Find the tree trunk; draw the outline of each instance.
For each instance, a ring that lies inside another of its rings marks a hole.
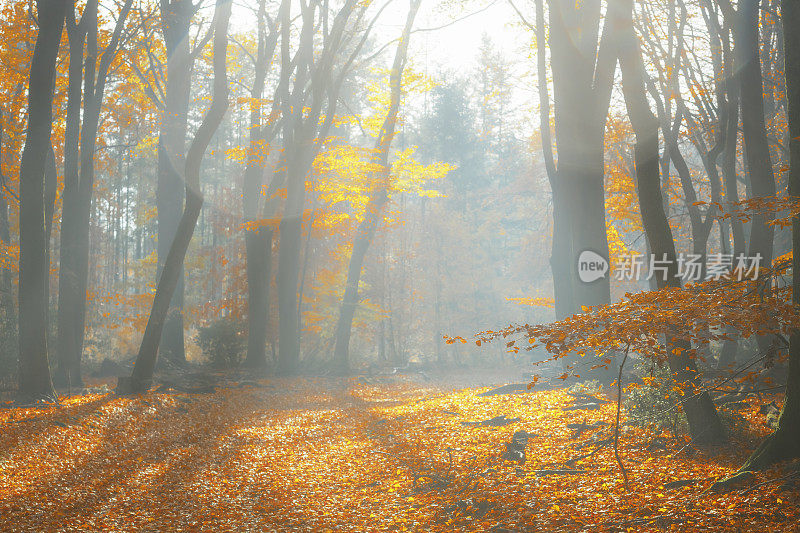
[[[279,351],[277,372],[282,375],[290,375],[298,371],[300,350],[297,335],[298,328],[296,311],[302,229],[302,214],[305,197],[305,175],[308,170],[306,165],[299,165],[295,156],[287,165],[287,197],[286,208],[279,225],[280,243],[277,278],[279,323]]]
[[[776,185],[770,155],[770,151],[764,117],[764,105],[761,61],[759,49],[759,22],[760,0],[742,0],[739,4],[736,20],[735,37],[735,58],[740,91],[742,130],[748,174],[752,190],[749,198],[767,198],[776,196]],[[761,265],[768,268],[772,265],[774,241],[774,229],[771,223],[774,218],[774,212],[760,210],[753,215],[752,219],[748,252],[749,257],[761,256]],[[757,335],[756,340],[762,354],[771,353],[775,339],[773,335]]]
[[[363,219],[357,230],[349,263],[347,280],[336,331],[336,340],[334,354],[334,365],[339,373],[345,374],[349,372],[349,345],[354,315],[359,302],[359,283],[365,257],[374,237],[376,229],[383,217],[383,209],[389,197],[388,190],[390,177],[389,154],[395,133],[402,94],[402,80],[412,28],[421,0],[411,0],[406,22],[398,44],[390,76],[390,101],[387,113],[376,141],[374,161],[382,168],[377,175],[378,187],[368,202]]]
[[[228,83],[226,65],[227,33],[231,10],[231,2],[227,0],[217,0],[213,23],[214,32],[213,63],[214,77],[212,103],[189,148],[186,159],[186,203],[173,241],[160,274],[155,296],[131,377],[120,377],[117,389],[120,394],[146,392],[149,388],[158,358],[159,346],[169,309],[172,296],[178,285],[185,255],[192,237],[203,202],[200,184],[200,165],[212,137],[218,128],[228,107]]]
[[[604,131],[610,101],[616,57],[613,42],[615,37],[610,24],[605,24],[598,45],[598,32],[601,15],[599,2],[578,7],[572,2],[564,0],[549,0],[550,22],[549,38],[553,73],[555,134],[558,163],[556,172],[558,183],[553,189],[555,226],[553,259],[556,267],[569,269],[571,292],[562,287],[563,281],[559,276],[554,278],[560,294],[571,298],[572,310],[557,302],[559,314],[581,312],[583,306],[598,306],[610,303],[610,273],[587,283],[579,279],[578,264],[580,255],[587,251],[593,252],[609,263],[609,255],[605,214],[604,167]],[[615,378],[611,367],[593,358],[593,362],[601,365],[597,375],[601,381],[608,382]]]
[[[109,68],[118,48],[123,28],[133,0],[126,0],[117,18],[110,42],[103,53],[98,67],[98,1],[88,2],[78,25],[74,25],[74,12],[68,15],[68,33],[70,41],[70,54],[67,123],[69,131],[65,136],[65,183],[62,213],[62,238],[60,276],[59,294],[58,346],[58,381],[60,385],[82,386],[81,361],[84,340],[89,268],[89,238],[94,179],[94,160],[101,109]],[[83,57],[84,39],[86,43],[86,59],[83,72],[83,102],[82,125],[79,118],[81,72],[78,64]],[[80,160],[76,162],[78,141],[80,145]]]
[[[543,0],[536,0],[536,21],[535,26],[537,46],[537,74],[542,148],[546,172],[551,188],[553,211],[553,232],[551,248],[550,266],[553,278],[553,290],[556,320],[564,319],[575,311],[570,265],[571,249],[570,245],[572,230],[568,207],[564,202],[564,194],[559,190],[560,184],[557,174],[554,160],[550,127],[550,107],[548,83],[546,67],[546,38]]]
[[[739,5],[737,20],[735,51],[741,99],[742,129],[749,174],[754,197],[775,197],[776,187],[770,156],[770,152],[764,119],[764,106],[761,64],[759,52],[759,0],[742,0]],[[775,214],[767,211],[756,213],[753,217],[748,255],[752,257],[760,253],[762,257],[762,265],[770,268],[773,256],[773,228],[770,224]]]
[[[269,311],[269,294],[272,256],[271,251],[274,231],[270,228],[261,228],[245,233],[246,261],[248,292],[248,342],[245,366],[256,368],[263,368],[267,365],[266,350],[266,345]]]
[[[44,179],[45,243],[45,265],[46,301],[46,321],[49,333],[50,317],[50,278],[51,256],[51,242],[52,230],[58,184],[57,169],[54,150],[50,145],[47,154]]]
[[[726,88],[726,123],[725,146],[722,156],[722,167],[724,182],[726,204],[729,209],[734,209],[739,201],[736,165],[739,125],[739,85],[734,75],[728,74],[725,84]],[[728,367],[736,362],[736,357],[739,347],[738,342],[739,332],[732,328],[727,328],[725,333],[728,338],[724,341],[718,362],[718,368]],[[743,222],[737,217],[731,217],[730,222],[731,226],[733,246],[732,251],[734,258],[745,253],[746,246]],[[733,64],[728,35],[727,20],[722,35],[724,69],[726,73],[733,73]]]
[[[269,315],[269,295],[272,259],[272,245],[274,229],[259,222],[255,228],[247,228],[245,232],[246,268],[248,291],[248,343],[244,365],[253,368],[262,368],[267,365],[266,344]],[[243,208],[245,221],[252,224],[257,222],[264,175],[266,154],[264,149],[268,140],[262,128],[262,102],[267,68],[272,58],[277,40],[277,33],[271,27],[272,35],[267,37],[265,25],[266,12],[264,0],[260,0],[258,15],[258,50],[255,65],[255,78],[251,96],[254,101],[251,108],[250,153],[244,175],[243,198]]]
[[[658,257],[666,257],[669,262],[667,278],[657,277],[658,287],[680,287],[680,281],[677,275],[677,259],[673,237],[663,206],[660,183],[658,128],[658,121],[652,113],[646,95],[644,77],[645,73],[638,40],[633,30],[632,19],[633,4],[631,0],[619,0],[619,46],[624,95],[627,109],[636,138],[635,161],[637,184],[642,221],[653,253]],[[688,341],[676,337],[667,339],[666,348],[669,365],[675,379],[685,390],[682,405],[688,421],[691,435],[696,442],[720,442],[726,440],[725,432],[708,392],[696,392],[702,384],[699,372]]]
[[[20,216],[19,333],[19,398],[24,399],[55,397],[49,370],[47,342],[47,278],[49,271],[46,264],[44,177],[52,126],[52,108],[57,55],[64,26],[68,1],[64,0],[37,0],[39,28],[30,70],[28,104],[29,114],[25,146],[23,151],[20,172]]]
[[[159,280],[168,254],[179,227],[184,199],[184,186],[183,177],[191,78],[192,59],[190,50],[189,27],[196,8],[192,0],[161,1],[162,27],[168,60],[164,109],[158,147],[157,213],[158,217],[157,274]],[[184,293],[184,272],[181,264],[160,342],[161,351],[168,360],[180,364],[185,363],[183,315]]]
[[[67,30],[69,42],[69,56],[66,121],[64,141],[64,187],[62,195],[62,210],[60,248],[57,330],[57,365],[55,381],[58,386],[80,386],[80,366],[76,363],[80,349],[78,338],[78,314],[74,311],[80,307],[80,300],[86,297],[80,295],[78,284],[76,238],[79,231],[79,154],[81,91],[84,48],[86,36],[85,26],[88,21],[88,13],[84,10],[84,17],[79,25],[75,23],[74,6],[70,6],[67,18]]]
[[[778,429],[761,444],[742,467],[741,470],[754,470],[766,468],[773,463],[794,458],[800,456],[800,331],[795,330],[790,337],[789,362],[785,399],[778,421]],[[800,197],[800,3],[796,0],[783,0],[781,12],[784,31],[785,69],[787,92],[787,110],[790,144],[790,167],[788,175],[789,193],[791,197]],[[792,231],[793,256],[792,263],[792,272],[800,272],[800,217],[794,217]],[[800,303],[800,275],[795,274],[792,281],[793,287],[792,303],[796,308]]]
[[[6,197],[6,190],[7,184],[3,170],[2,149],[5,114],[0,110],[0,241],[4,247],[8,247],[11,243],[10,226],[8,212],[8,201]],[[2,322],[0,322],[4,328],[10,327],[11,319],[15,316],[11,269],[4,266],[0,270],[0,309],[2,309]]]
[[[339,91],[344,77],[366,39],[361,40],[339,71],[337,77],[333,76],[337,58],[341,55],[342,38],[351,16],[359,3],[355,0],[346,0],[336,15],[328,33],[324,37],[322,51],[314,51],[314,33],[317,26],[315,13],[318,6],[301,4],[302,24],[294,59],[291,59],[291,1],[284,0],[281,5],[278,22],[281,28],[281,65],[296,64],[292,90],[290,90],[290,69],[282,68],[278,91],[281,107],[287,191],[284,213],[279,225],[280,241],[277,276],[279,324],[279,351],[277,372],[284,375],[295,373],[299,369],[300,351],[297,314],[299,265],[302,231],[302,218],[305,200],[305,185],[314,160],[333,123]],[[323,119],[322,111],[326,101],[327,108]]]

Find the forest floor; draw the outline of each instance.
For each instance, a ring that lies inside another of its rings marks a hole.
[[[489,388],[456,389],[410,378],[305,378],[247,381],[205,394],[168,392],[129,397],[98,393],[62,399],[60,405],[0,408],[0,531],[492,531],[800,531],[800,481],[785,467],[759,473],[744,486],[720,493],[709,490],[713,482],[734,472],[767,431],[760,406],[779,397],[750,398],[736,407],[751,430],[734,433],[731,444],[720,447],[694,447],[684,436],[623,426],[618,449],[630,481],[625,484],[608,438],[612,437],[617,404],[613,401],[585,409],[563,410],[585,401],[562,390],[535,390],[529,393],[478,396]],[[526,449],[525,461],[512,450]]]

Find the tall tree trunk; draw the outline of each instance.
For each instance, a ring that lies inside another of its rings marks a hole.
[[[555,130],[558,159],[557,176],[561,186],[556,187],[557,196],[563,195],[563,201],[554,202],[554,209],[560,206],[568,210],[562,217],[570,217],[571,225],[569,267],[572,279],[573,312],[579,312],[582,306],[604,305],[610,303],[610,276],[606,275],[590,283],[582,282],[578,274],[578,258],[583,251],[589,250],[601,256],[608,262],[609,257],[605,218],[604,183],[604,130],[609,105],[615,62],[612,43],[614,37],[610,27],[605,26],[598,46],[597,38],[600,15],[600,2],[592,2],[578,10],[569,2],[562,0],[550,0],[550,41],[555,99]],[[582,37],[576,42],[571,38],[577,31]]]
[[[677,259],[673,237],[663,206],[660,183],[658,130],[658,121],[650,109],[645,90],[645,73],[638,40],[632,25],[633,0],[619,0],[616,24],[619,38],[620,63],[626,107],[636,136],[635,163],[638,191],[642,221],[652,250],[656,257],[666,257],[669,265],[666,279],[657,276],[658,287],[680,287],[680,281],[677,275]],[[691,351],[689,342],[677,337],[667,339],[666,346],[668,363],[675,379],[686,390],[682,402],[693,440],[700,442],[720,442],[726,439],[725,432],[708,392],[696,392],[702,385],[701,378]]]
[[[162,27],[168,60],[164,109],[158,146],[158,172],[157,197],[158,232],[157,261],[157,279],[161,277],[171,245],[179,226],[184,200],[184,183],[183,178],[191,79],[192,55],[190,50],[189,29],[192,18],[197,9],[192,0],[161,0]],[[160,342],[161,350],[166,359],[179,364],[185,362],[183,315],[184,293],[184,272],[181,264],[176,287],[170,305]]]
[[[255,78],[251,96],[253,100],[251,110],[250,153],[244,175],[243,208],[245,221],[256,226],[245,230],[246,265],[248,291],[248,340],[245,365],[249,367],[263,367],[267,365],[266,346],[269,312],[269,295],[272,259],[272,246],[274,231],[272,226],[259,221],[259,206],[268,154],[266,152],[268,138],[265,132],[266,126],[262,129],[262,101],[267,71],[273,55],[278,36],[273,24],[269,37],[265,25],[266,11],[265,0],[260,0],[258,15],[258,49],[255,64]]]
[[[740,470],[751,470],[762,469],[776,462],[800,456],[800,331],[794,330],[790,336],[789,363],[785,398],[779,418],[777,430],[766,439],[755,451]],[[785,69],[787,92],[787,110],[790,144],[790,169],[788,174],[789,194],[795,198],[800,197],[800,3],[796,0],[783,0],[781,12],[784,31]],[[800,217],[794,217],[792,229],[793,256],[792,263],[792,272],[800,272]],[[793,287],[792,302],[795,307],[800,306],[800,275],[795,274],[792,281]]]
[[[25,399],[55,396],[49,370],[47,340],[47,277],[49,273],[46,264],[44,177],[52,126],[52,109],[57,56],[68,4],[67,0],[37,0],[37,9],[39,28],[30,70],[28,102],[29,114],[25,146],[23,150],[20,173],[20,250],[19,299],[19,398]]]
[[[551,188],[553,211],[553,232],[551,248],[550,266],[553,278],[553,288],[556,320],[562,320],[575,311],[570,262],[572,256],[571,245],[571,220],[563,192],[559,191],[560,183],[557,174],[553,153],[550,125],[550,104],[546,63],[546,39],[544,9],[544,0],[536,0],[536,18],[535,27],[537,46],[537,72],[540,126],[543,156],[547,175]]]
[[[349,346],[354,315],[360,299],[358,288],[365,257],[374,237],[375,232],[383,217],[383,209],[389,197],[388,192],[390,176],[389,154],[395,133],[402,96],[402,82],[411,31],[421,0],[411,0],[406,22],[398,44],[390,75],[390,99],[389,106],[376,142],[373,160],[380,168],[376,176],[378,184],[366,207],[364,218],[357,230],[349,263],[347,279],[336,330],[336,340],[334,354],[334,365],[339,373],[349,373]]]
[[[725,85],[726,99],[726,123],[725,146],[722,156],[722,167],[724,182],[726,204],[729,209],[735,209],[739,201],[736,164],[739,127],[739,85],[734,74],[734,64],[730,47],[729,33],[730,17],[725,17],[724,27],[721,31],[723,54],[724,71],[726,75]],[[738,342],[739,332],[731,328],[727,328],[725,333],[727,338],[723,344],[718,363],[718,367],[723,368],[734,364],[739,347]],[[735,258],[745,253],[746,246],[743,222],[737,217],[730,218],[733,245],[732,252]]]
[[[292,58],[290,0],[283,0],[280,10],[278,23],[281,28],[281,65],[294,64],[296,73],[290,90],[290,70],[283,67],[278,90],[281,106],[287,194],[283,216],[279,224],[280,242],[277,277],[279,322],[279,352],[277,370],[279,374],[292,374],[298,370],[300,358],[297,311],[300,250],[302,246],[302,217],[305,201],[305,185],[314,160],[330,130],[336,110],[339,90],[346,75],[369,34],[369,28],[334,77],[334,70],[338,57],[342,54],[343,36],[354,10],[364,10],[367,4],[360,4],[355,0],[347,0],[339,10],[323,40],[322,51],[314,50],[317,5],[300,3],[302,24],[294,58]],[[321,113],[327,101],[324,118]]]
[[[8,201],[6,195],[7,182],[3,173],[3,139],[5,114],[0,110],[0,241],[4,247],[8,247],[11,243],[10,226],[8,212]],[[2,311],[2,324],[4,328],[10,327],[10,321],[15,314],[12,284],[12,276],[11,269],[4,266],[0,270],[0,308]]]
[[[742,129],[749,174],[754,197],[771,197],[776,195],[776,186],[770,156],[770,152],[764,119],[764,105],[761,64],[759,53],[759,0],[742,0],[739,6],[735,50],[741,94]],[[770,224],[774,217],[772,212],[758,212],[753,218],[748,254],[752,256],[760,252],[763,264],[770,267],[773,254],[773,228]]]
[[[767,198],[776,196],[776,185],[770,157],[770,153],[764,117],[764,104],[761,63],[759,51],[759,16],[760,0],[741,0],[738,6],[735,50],[741,99],[742,129],[748,173],[752,189],[751,198]],[[753,257],[760,253],[762,266],[768,267],[772,266],[774,233],[771,223],[775,215],[768,210],[756,212],[752,219],[748,256]],[[771,335],[757,335],[756,339],[761,353],[768,353],[772,352],[775,337]]]
[[[46,292],[47,296],[46,301],[46,322],[48,325],[48,334],[49,336],[50,318],[50,277],[51,255],[51,242],[52,230],[58,184],[56,160],[53,148],[50,146],[47,153],[44,181],[45,241],[45,274]]]
[[[58,351],[59,357],[58,382],[75,387],[82,386],[81,361],[84,340],[89,270],[89,257],[90,223],[94,183],[94,158],[102,103],[109,70],[118,48],[123,28],[133,0],[126,0],[117,18],[110,42],[103,52],[98,67],[98,1],[94,0],[88,3],[79,24],[75,26],[73,12],[68,15],[68,32],[70,39],[70,55],[67,124],[69,131],[65,136],[65,150],[69,149],[69,165],[65,160],[65,187],[62,211],[62,237],[60,277],[64,282],[59,289]],[[80,98],[80,69],[72,63],[83,57],[84,38],[86,43],[86,58],[83,71],[83,116],[78,118]],[[76,161],[78,141],[80,146],[79,169]]]
[[[308,171],[307,166],[296,159],[303,156],[294,155],[287,164],[287,196],[286,207],[279,225],[280,243],[277,278],[279,319],[279,354],[277,372],[284,375],[293,374],[298,370],[300,345],[297,336],[298,327],[296,310],[302,228],[302,214],[305,197],[305,175]]]
[[[187,152],[185,171],[186,181],[186,203],[173,241],[160,274],[155,296],[131,377],[119,377],[117,391],[122,394],[146,392],[150,385],[159,353],[159,346],[173,293],[178,285],[185,255],[192,237],[203,202],[200,184],[200,169],[203,157],[214,134],[221,123],[227,110],[229,93],[226,64],[227,35],[231,9],[231,0],[217,0],[212,24],[214,33],[213,56],[213,68],[214,74],[212,102]]]
[[[582,281],[579,274],[579,258],[584,251],[598,254],[608,265],[609,255],[605,214],[604,163],[604,133],[612,89],[616,58],[613,42],[615,38],[611,25],[605,24],[598,43],[601,6],[599,1],[591,1],[579,7],[566,0],[549,0],[550,24],[549,38],[553,76],[555,137],[558,162],[555,172],[558,182],[554,187],[554,217],[557,233],[553,257],[559,267],[567,267],[570,274],[571,291],[559,290],[562,295],[571,296],[571,310],[557,303],[560,315],[581,312],[583,306],[598,306],[610,303],[610,273],[589,282]],[[601,381],[610,382],[616,375],[610,367],[595,359],[600,366],[598,376]]]
[[[79,153],[81,92],[86,27],[92,10],[91,5],[78,25],[75,20],[74,5],[71,5],[67,15],[67,31],[69,43],[69,56],[66,123],[64,139],[64,187],[62,195],[62,210],[60,248],[56,359],[57,363],[55,381],[58,386],[80,386],[80,372],[74,373],[80,367],[76,362],[80,349],[78,338],[78,325],[76,309],[80,307],[80,300],[86,297],[80,294],[78,286],[76,238],[79,231]]]

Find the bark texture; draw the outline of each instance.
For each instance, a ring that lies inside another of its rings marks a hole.
[[[37,7],[39,28],[31,66],[28,91],[28,104],[29,114],[25,145],[22,155],[20,174],[20,227],[19,322],[19,397],[24,400],[55,396],[49,369],[47,339],[47,278],[50,271],[46,263],[45,202],[45,169],[52,128],[52,108],[57,54],[64,27],[68,2],[64,0],[38,0]]]
[[[752,470],[763,469],[776,462],[800,457],[800,332],[794,331],[790,338],[789,359],[786,394],[778,422],[778,429],[759,446],[740,470]],[[789,194],[795,198],[800,198],[800,0],[783,0],[781,12],[784,31],[785,68],[787,91],[787,109],[790,145]],[[793,305],[800,305],[800,276],[795,273],[800,272],[800,217],[794,217],[792,228],[792,245],[793,249],[792,270],[795,274],[792,279],[793,289]]]

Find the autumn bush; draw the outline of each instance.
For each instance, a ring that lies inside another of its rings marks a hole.
[[[246,344],[246,338],[244,334],[244,325],[241,320],[229,317],[225,317],[212,321],[205,326],[199,328],[198,340],[204,356],[215,368],[234,368],[239,366]]]
[[[575,384],[570,387],[569,391],[574,393],[595,394],[601,391],[602,387],[599,381],[595,379],[589,380]]]
[[[669,428],[678,434],[685,429],[685,420],[682,412],[679,407],[681,392],[666,365],[656,363],[651,361],[638,363],[634,373],[639,376],[640,381],[634,383],[628,387],[624,394],[623,405],[628,415],[629,423],[640,427]]]

